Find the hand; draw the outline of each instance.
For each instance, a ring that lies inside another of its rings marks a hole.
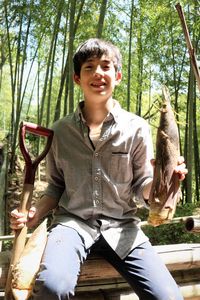
[[[174,170],[176,174],[177,173],[179,176],[179,180],[182,181],[185,179],[185,175],[189,172],[188,171],[186,167],[185,161],[183,156],[180,156],[178,159],[177,166]],[[155,166],[155,161],[156,163],[155,159],[151,159],[151,164],[154,168]]]
[[[26,223],[28,227],[32,227],[33,226],[37,223],[34,217],[35,217],[36,212],[36,208],[35,207],[31,207],[28,212],[27,216],[23,213],[18,211],[20,210],[16,209],[13,209],[15,210],[11,211],[10,223],[10,227],[14,230],[18,230],[23,228]]]
[[[185,179],[185,175],[189,172],[188,171],[186,167],[185,161],[183,156],[180,156],[178,159],[178,163],[176,169],[175,167],[175,171],[179,176],[179,180],[182,181]]]

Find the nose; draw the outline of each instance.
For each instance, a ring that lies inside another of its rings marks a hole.
[[[97,77],[99,77],[103,76],[104,73],[100,65],[98,65],[94,71],[94,75]]]

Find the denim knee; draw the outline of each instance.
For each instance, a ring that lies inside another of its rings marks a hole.
[[[183,296],[182,296],[180,291],[178,287],[174,286],[170,286],[166,285],[168,286],[161,288],[162,287],[158,287],[151,291],[152,292],[151,296],[145,297],[140,299],[159,300],[167,300],[171,299],[176,300],[183,300]]]
[[[33,299],[42,300],[46,299],[51,300],[65,300],[70,299],[73,295],[74,297],[74,292],[77,282],[77,277],[72,276],[72,274],[68,274],[67,276],[62,276],[56,270],[51,270],[47,269],[42,271],[42,276],[40,275],[35,281],[35,285],[33,291]]]

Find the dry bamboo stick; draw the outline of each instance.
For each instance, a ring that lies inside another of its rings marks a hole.
[[[193,47],[190,37],[188,29],[185,18],[182,8],[179,2],[175,7],[176,7],[178,13],[181,21],[181,23],[185,37],[188,50],[190,57],[191,62],[193,70],[197,83],[200,92],[200,74],[197,62],[196,53],[195,55],[195,50]]]
[[[165,224],[173,224],[180,223],[184,223],[186,222],[188,218],[196,218],[194,219],[200,218],[200,216],[198,215],[195,215],[191,216],[186,216],[173,218],[173,219],[166,222]],[[150,224],[146,221],[143,221],[140,223],[141,227],[149,225]]]
[[[188,216],[178,217],[174,218],[166,223],[167,224],[183,223],[186,222],[187,219],[190,218],[198,219],[199,218],[200,220],[200,215],[190,215],[192,216]],[[7,241],[12,240],[14,239],[14,235],[2,235],[4,236],[0,236],[0,241]],[[143,221],[140,223],[141,227],[149,225],[150,226],[151,226],[147,221]],[[29,233],[28,235],[27,233],[27,238],[31,236],[31,233]]]

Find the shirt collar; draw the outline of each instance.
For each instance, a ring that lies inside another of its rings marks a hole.
[[[118,101],[114,99],[114,105],[112,109],[113,110],[111,110],[109,115],[112,115],[113,119],[114,117],[115,122],[118,122],[120,114],[122,111],[121,105],[120,105]]]
[[[84,101],[83,101],[79,102],[79,103],[76,110],[75,111],[75,115],[76,121],[79,121],[77,122],[81,121],[86,122],[83,116],[82,109],[84,106]]]
[[[111,110],[107,117],[106,117],[105,121],[109,121],[113,119],[114,117],[115,122],[118,122],[120,114],[122,111],[122,110],[121,106],[117,100],[114,100],[114,106]],[[84,122],[86,122],[83,115],[82,110],[82,109],[84,106],[84,101],[79,102],[79,103],[75,112],[75,117],[78,122],[82,120]]]

